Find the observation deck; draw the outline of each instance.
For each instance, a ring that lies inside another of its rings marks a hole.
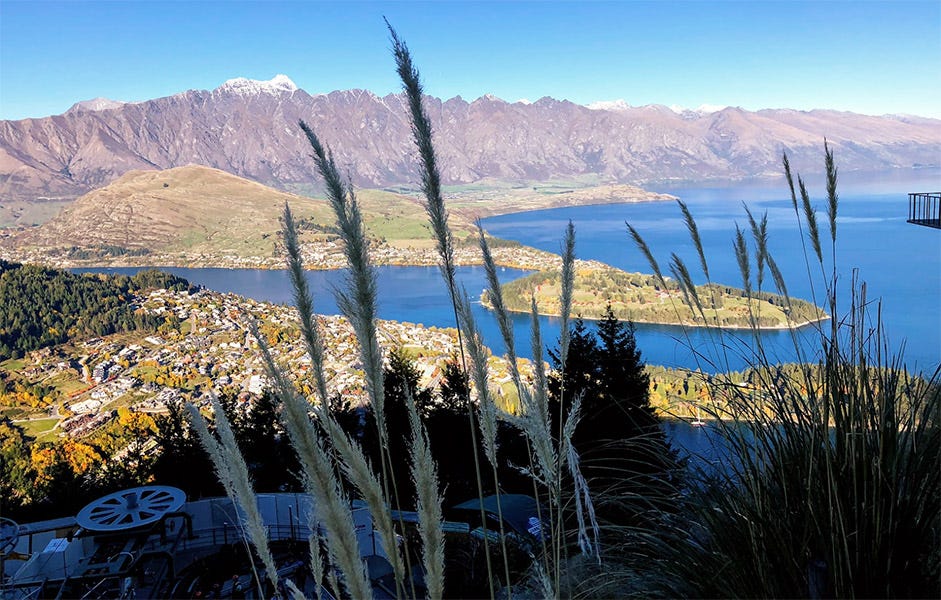
[[[941,192],[930,192],[926,193],[909,193],[909,215],[907,221],[909,223],[941,229]]]

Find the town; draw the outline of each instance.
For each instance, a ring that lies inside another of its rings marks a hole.
[[[257,342],[249,331],[249,322],[254,321],[276,360],[308,396],[312,396],[312,380],[307,379],[311,363],[298,329],[296,309],[202,289],[192,293],[157,289],[135,299],[137,310],[166,318],[157,333],[137,332],[121,333],[34,351],[22,359],[8,361],[2,365],[11,377],[54,391],[44,401],[37,397],[33,411],[5,400],[7,415],[42,440],[61,436],[80,437],[107,423],[121,407],[144,413],[163,413],[168,401],[181,400],[205,404],[207,392],[232,394],[245,403],[265,392],[268,383]],[[376,336],[384,350],[399,349],[416,363],[424,387],[435,387],[441,379],[444,365],[458,352],[456,330],[391,321],[380,321]],[[344,317],[318,315],[318,321],[326,350],[325,364],[329,395],[341,395],[355,404],[365,399],[364,382],[352,327]],[[506,360],[491,356],[490,367],[497,390],[506,391],[504,408],[510,408],[514,401]],[[522,368],[528,372],[528,363],[521,358]]]

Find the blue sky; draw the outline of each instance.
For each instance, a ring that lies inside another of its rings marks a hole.
[[[75,102],[100,96],[135,102],[192,89],[212,89],[234,76],[265,80],[283,72],[310,93],[362,87],[380,95],[398,91],[382,17],[386,15],[412,49],[429,93],[445,98],[458,95],[470,100],[489,93],[511,101],[549,96],[580,103],[622,99],[633,105],[656,103],[694,108],[703,105],[736,105],[751,110],[770,107],[842,109],[868,114],[907,113],[941,118],[941,0],[877,2],[445,2],[67,2],[0,0],[0,119],[16,119],[62,113]]]

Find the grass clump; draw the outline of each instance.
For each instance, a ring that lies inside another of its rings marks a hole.
[[[834,317],[828,325],[814,324],[820,342],[815,356],[806,356],[794,340],[802,364],[784,369],[765,356],[755,327],[757,346],[749,361],[753,375],[748,387],[719,374],[705,382],[714,401],[703,408],[715,418],[715,442],[727,458],[723,465],[702,473],[688,494],[681,519],[663,523],[646,545],[656,557],[660,577],[646,579],[666,595],[717,597],[929,597],[938,596],[941,553],[941,407],[938,373],[910,374],[900,357],[888,355],[878,304],[870,303],[865,285],[855,275],[849,283],[848,309],[840,315],[838,271],[835,256],[838,196],[833,152],[826,146],[826,158],[830,257],[824,257],[821,233],[806,185],[799,176],[800,208],[786,155],[783,162],[802,232],[806,231],[808,276],[818,270],[823,280],[814,287],[824,291],[823,303]],[[750,248],[745,231],[738,228],[733,246],[746,291],[760,293],[765,268],[769,269],[778,292],[787,297],[779,272],[767,248],[766,219],[757,220],[747,213],[753,240]],[[727,346],[719,333],[714,350]],[[644,243],[638,232],[631,229],[635,242]]]

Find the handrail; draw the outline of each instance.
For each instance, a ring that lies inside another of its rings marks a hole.
[[[907,222],[915,224],[937,228],[941,228],[941,192],[929,192],[925,193],[909,193],[909,216]]]

